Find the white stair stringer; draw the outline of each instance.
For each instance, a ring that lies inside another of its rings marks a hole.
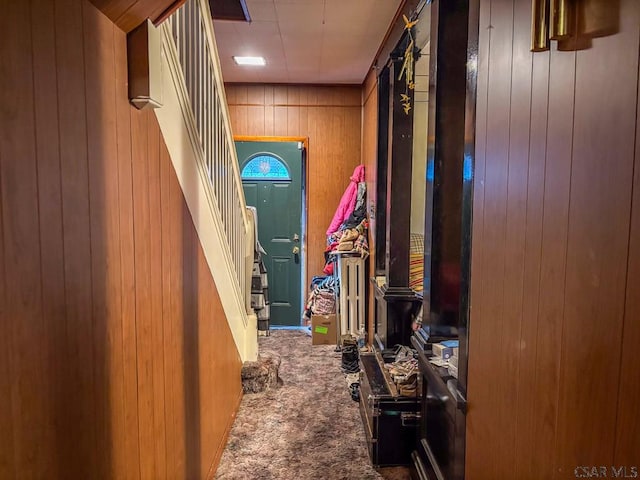
[[[164,24],[162,28],[163,42],[162,56],[163,106],[154,110],[180,185],[190,212],[206,259],[217,288],[228,323],[239,354],[242,361],[255,361],[257,357],[257,317],[251,310],[246,308],[247,302],[239,285],[220,211],[216,203],[212,186],[207,175],[204,159],[204,155],[198,136],[184,80],[175,49],[169,25]],[[247,240],[246,263],[250,273],[253,262],[253,227],[250,221],[245,224]]]

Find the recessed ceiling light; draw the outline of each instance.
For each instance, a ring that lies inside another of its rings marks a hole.
[[[241,56],[232,56],[237,65],[261,66],[266,65],[266,61],[263,57]]]

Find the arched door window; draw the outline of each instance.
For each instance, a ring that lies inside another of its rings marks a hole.
[[[241,174],[242,180],[270,180],[291,181],[291,176],[289,170],[284,162],[273,155],[263,153],[255,156],[246,163],[242,169]]]

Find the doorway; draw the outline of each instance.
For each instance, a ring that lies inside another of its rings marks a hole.
[[[263,257],[268,277],[268,300],[270,304],[270,326],[300,326],[302,315],[302,282],[304,270],[305,235],[304,230],[304,210],[305,150],[303,140],[294,138],[272,139],[268,138],[236,137],[236,147],[246,204],[256,208],[258,219],[258,238],[266,253]]]

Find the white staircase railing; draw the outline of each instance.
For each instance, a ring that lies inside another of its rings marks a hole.
[[[250,288],[254,238],[253,220],[247,212],[229,117],[228,109],[208,0],[189,0],[161,26],[163,37],[163,106],[156,113],[186,199],[213,275],[237,346],[243,360],[255,359],[257,352],[257,340],[256,321],[250,306]]]

